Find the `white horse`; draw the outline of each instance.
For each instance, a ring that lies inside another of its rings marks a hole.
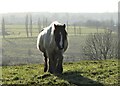
[[[65,29],[66,25],[64,24],[59,23],[59,22],[56,21],[54,22],[47,27],[42,30],[38,36],[37,41],[37,49],[38,49],[43,52],[45,58],[44,59],[45,63],[44,61],[44,72],[49,71],[47,72],[54,73],[62,73],[63,69],[62,65],[63,61],[63,54],[66,50],[68,46],[67,35],[67,33]]]

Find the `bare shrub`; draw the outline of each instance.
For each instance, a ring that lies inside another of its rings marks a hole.
[[[87,59],[102,60],[104,59],[117,57],[117,41],[114,40],[116,40],[113,35],[112,32],[113,31],[107,31],[104,33],[100,33],[90,34],[87,38],[85,44],[82,49],[83,51],[84,58],[85,57],[87,57]]]

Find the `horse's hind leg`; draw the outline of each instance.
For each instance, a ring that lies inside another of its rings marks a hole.
[[[44,72],[46,72],[48,68],[47,61],[47,56],[45,52],[44,55]]]

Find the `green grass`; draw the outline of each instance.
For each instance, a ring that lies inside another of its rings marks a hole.
[[[67,28],[69,34],[84,34],[97,33],[97,29],[94,27],[80,27],[79,29],[79,26],[76,26],[75,30],[73,26],[69,26],[68,30]],[[98,33],[103,33],[105,30],[106,29],[100,28],[98,29]]]
[[[64,71],[62,75],[53,75],[48,73],[44,73],[43,70],[43,65],[41,64],[33,64],[17,66],[3,66],[3,68],[1,68],[2,72],[2,79],[0,79],[4,82],[0,82],[0,83],[7,84],[30,84],[48,85],[46,86],[51,85],[51,86],[56,85],[60,86],[73,85],[73,86],[83,84],[97,84],[101,85],[110,84],[117,84],[118,82],[118,70],[117,68],[118,64],[117,60],[109,60],[105,61],[82,61],[78,62],[64,63]],[[8,25],[6,26],[8,33],[9,31],[10,35],[6,36],[6,39],[2,39],[2,46],[0,46],[3,50],[3,63],[9,63],[13,65],[18,64],[25,64],[30,63],[29,60],[31,60],[33,62],[35,59],[35,63],[42,63],[39,61],[42,61],[43,62],[41,54],[36,48],[36,41],[38,33],[37,26],[34,25],[33,28],[33,38],[26,38],[25,26],[23,25]],[[81,45],[84,45],[86,35],[74,35],[76,36],[70,35],[74,33],[74,29],[71,27],[72,28],[68,29],[68,37],[69,45],[68,50],[64,53],[70,56],[68,57],[72,57],[71,59],[78,56],[79,58],[81,53],[80,48],[81,50]],[[81,27],[81,33],[93,33],[97,31],[95,28]],[[76,31],[78,34],[79,32],[79,30],[77,26]],[[103,32],[104,30],[105,29],[100,29],[99,32]],[[31,53],[31,55],[28,55],[30,49]],[[26,62],[27,60],[28,60],[28,62]],[[37,59],[40,58],[42,59]],[[19,33],[20,31],[20,35]],[[0,73],[1,75],[1,71]]]
[[[3,50],[2,57],[3,55],[3,64],[5,65],[8,64],[6,65],[10,64],[8,65],[12,64],[10,65],[19,64],[35,63],[41,63],[43,58],[42,54],[38,49],[37,51],[36,45],[37,37],[30,37],[32,38],[23,37],[13,38],[15,37],[11,38],[8,38],[2,39],[2,46],[1,45],[0,48],[1,46]],[[69,43],[67,51],[64,53],[65,57],[68,57],[72,59],[70,60],[75,60],[77,59],[74,59],[79,57],[81,60],[83,57],[81,53],[82,53],[82,46],[86,45],[85,44],[85,40],[87,36],[85,35],[68,35],[68,43]],[[29,51],[31,52],[29,56]]]
[[[6,38],[10,38],[23,37],[27,37],[26,32],[25,25],[6,25],[5,28],[6,26],[6,30],[8,34],[9,34],[11,35],[6,35]],[[37,25],[33,25],[33,31],[32,36],[35,37],[39,34],[38,32]],[[30,35],[30,34],[29,33],[29,35]]]
[[[6,25],[6,31],[11,35],[6,35],[5,38],[7,39],[2,39],[2,47],[4,51],[3,52],[3,56],[8,57],[17,57],[15,58],[20,57],[21,59],[21,57],[25,58],[28,57],[26,58],[30,57],[28,55],[29,50],[33,53],[31,53],[32,55],[30,56],[35,57],[40,57],[38,56],[39,54],[39,53],[36,48],[36,42],[38,33],[39,34],[38,32],[37,25],[33,25],[33,38],[27,38],[26,35],[25,25]],[[72,36],[70,35],[73,34],[74,34],[74,27],[70,26],[69,25],[68,34],[69,44],[70,48],[68,52],[69,53],[80,53],[80,47],[83,43],[85,39],[86,35]],[[96,29],[95,28],[81,27],[81,33],[92,33],[96,32]],[[79,34],[79,27],[76,27],[76,33]],[[103,32],[104,30],[102,29],[98,30]],[[73,43],[74,42],[76,43]]]
[[[10,35],[5,36],[8,38],[21,37],[26,37],[26,32],[25,25],[6,25],[5,28],[6,26],[6,30]],[[68,27],[67,31],[69,35],[72,34],[83,34],[96,33],[97,31],[98,30],[94,27],[80,27],[79,29],[79,26],[76,26],[75,30],[77,31],[74,31],[74,27],[73,26],[69,26],[69,29]],[[33,37],[36,37],[37,36],[39,32],[38,33],[38,29],[37,25],[33,25],[33,31],[32,29],[33,33]],[[99,33],[103,33],[104,31],[104,29],[103,28],[99,28],[98,31]],[[41,28],[42,30],[42,27]]]
[[[0,46],[3,51],[2,52],[2,59],[3,65],[11,65],[20,64],[35,63],[41,63],[43,58],[42,53],[41,54],[39,50],[37,50],[36,46],[36,42],[37,38],[36,37],[34,38],[29,38],[23,37],[21,38],[8,38],[2,39],[2,46]]]
[[[2,67],[0,67],[0,79],[2,79]],[[2,80],[0,80],[0,85],[2,82]]]
[[[43,59],[43,57],[39,50],[37,50],[36,45],[37,37],[29,38],[24,37],[21,37],[17,38],[8,38],[2,39],[2,46],[1,46],[3,50],[3,61],[6,61],[2,64],[19,64],[17,63],[25,64],[30,62],[24,62],[27,61],[27,59],[30,60],[34,63],[34,61],[42,61],[39,59]],[[80,36],[68,36],[69,46],[66,52],[65,51],[65,55],[67,55],[67,57],[74,57],[73,55],[81,56],[80,55],[80,51],[81,45],[85,44],[84,43],[85,38],[84,34],[82,37],[82,35]],[[29,51],[31,51],[31,53],[29,56]],[[22,61],[19,59],[23,59]]]
[[[55,85],[60,86],[67,86],[65,85],[73,86],[89,84],[89,85],[98,84],[95,86],[101,85],[99,86],[113,84],[118,84],[118,60],[107,60],[105,61],[86,61],[74,62],[64,63],[63,68],[64,66],[64,69],[63,74],[59,75],[53,75],[48,73],[44,73],[43,70],[43,65],[41,64],[33,64],[17,66],[3,66],[2,69],[2,84],[19,84],[40,85],[51,86]]]
[[[2,44],[3,42],[2,46],[4,50],[3,53],[3,57],[4,55],[10,57],[15,57],[13,56],[17,55],[17,57],[27,57],[24,55],[28,55],[28,51],[31,50],[31,53],[32,51],[35,55],[34,51],[35,53],[37,51],[36,44],[36,39],[38,38],[10,38],[12,39],[7,38],[2,40],[3,41]]]

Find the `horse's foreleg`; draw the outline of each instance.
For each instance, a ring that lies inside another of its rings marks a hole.
[[[45,52],[44,55],[44,72],[46,72],[48,68],[47,60],[47,56]]]
[[[58,61],[56,54],[54,57],[54,65],[53,63],[55,70],[56,73],[57,65],[57,59]]]
[[[53,54],[49,54],[49,70],[47,70],[51,73],[55,73],[55,68],[54,59],[54,55]]]
[[[56,71],[56,72],[61,74],[63,71],[63,65],[62,67],[63,60],[63,56],[61,54],[58,58],[57,66]]]

